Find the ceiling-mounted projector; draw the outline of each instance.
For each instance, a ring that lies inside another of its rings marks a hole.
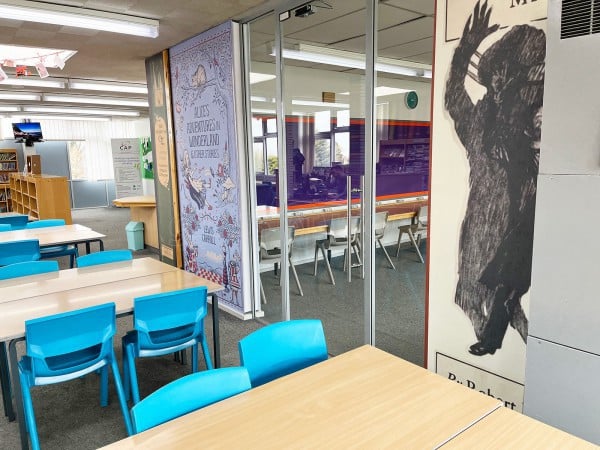
[[[306,17],[315,13],[315,9],[314,8],[311,4],[307,4],[295,10],[295,16],[298,17]]]

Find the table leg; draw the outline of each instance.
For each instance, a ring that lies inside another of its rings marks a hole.
[[[2,392],[5,416],[6,415],[9,421],[15,421],[15,415],[12,403],[12,397],[10,379],[9,368],[6,350],[6,343],[2,342],[0,345],[0,380]]]
[[[16,345],[18,341],[24,340],[24,338],[10,340],[9,347],[10,368],[13,386],[14,395],[16,406],[16,416],[18,422],[21,441],[21,446],[23,450],[29,449],[28,435],[24,418],[23,402],[20,381],[18,367],[17,352]]]
[[[86,254],[89,254],[90,252],[90,241],[86,241],[85,243],[86,249]]]
[[[220,349],[219,324],[219,313],[218,298],[215,292],[211,294],[212,300],[212,313],[213,335],[213,342],[214,364],[215,368],[219,368],[221,366]]]

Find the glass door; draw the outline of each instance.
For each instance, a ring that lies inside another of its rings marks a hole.
[[[422,363],[424,339],[425,267],[400,231],[411,224],[417,207],[427,204],[430,83],[430,65],[406,61],[398,56],[412,51],[419,52],[429,44],[410,23],[432,21],[432,1],[426,0],[431,15],[415,11],[425,6],[401,7],[402,2],[377,2],[373,0],[330,0],[281,9],[249,23],[251,130],[257,204],[255,208],[258,228],[256,259],[259,264],[260,305],[254,309],[268,322],[301,318],[319,318],[323,321],[330,353],[338,354],[368,342],[417,363]],[[375,36],[368,40],[367,24],[374,24],[377,13],[379,17]]]
[[[415,2],[377,2],[379,25],[376,38],[377,48],[375,94],[375,140],[377,217],[382,225],[376,226],[375,290],[374,303],[375,342],[378,347],[420,365],[424,364],[426,247],[427,237],[414,214],[427,203],[429,171],[431,64],[433,48],[433,30],[434,0],[422,0]],[[408,231],[414,236],[414,246]]]
[[[323,323],[330,353],[339,354],[364,343],[365,308],[363,250],[364,196],[368,194],[364,186],[365,118],[365,36],[366,11],[364,0],[330,0],[306,5],[280,14],[282,70],[282,103],[285,140],[282,144],[285,161],[285,189],[289,235],[293,242],[291,246],[289,281],[289,314],[291,318],[319,318]]]

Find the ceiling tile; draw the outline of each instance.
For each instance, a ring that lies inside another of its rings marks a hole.
[[[433,16],[434,12],[434,8],[435,2],[434,0],[382,0],[385,4],[408,10],[417,12],[419,13]]]

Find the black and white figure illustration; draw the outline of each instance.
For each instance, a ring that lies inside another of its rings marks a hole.
[[[536,187],[540,146],[545,54],[545,32],[530,25],[514,25],[484,51],[478,50],[484,39],[500,33],[498,24],[490,25],[491,7],[478,1],[465,25],[463,33],[452,59],[445,95],[445,107],[453,121],[455,131],[465,150],[470,169],[468,200],[460,234],[458,272],[455,301],[471,320],[477,341],[468,350],[475,355],[494,354],[501,346],[509,324],[516,329],[525,341],[527,334],[527,318],[521,306],[521,298],[530,287]],[[486,92],[480,100],[474,102],[465,88],[465,79],[468,75],[485,88]]]

